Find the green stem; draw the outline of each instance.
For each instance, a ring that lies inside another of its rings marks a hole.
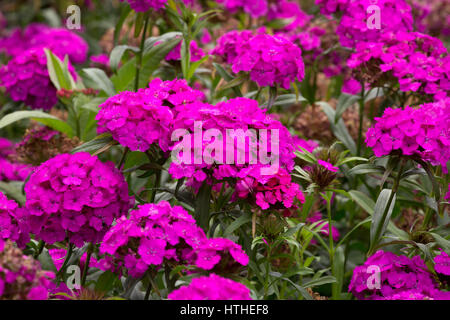
[[[334,254],[335,256],[334,247],[334,243],[332,233],[332,224],[331,205],[331,201],[333,194],[331,194],[330,197],[327,197],[327,205],[326,203],[328,221],[329,233],[328,238],[329,236],[329,257],[330,261],[331,273],[334,277]],[[332,289],[333,295],[333,299],[337,299],[334,295],[334,294],[337,290],[336,291],[334,287],[338,284],[336,283],[332,283],[333,291]]]
[[[129,147],[126,147],[119,162],[117,166],[117,169],[121,170],[122,167],[125,161],[126,157],[126,156],[130,150]]]
[[[150,199],[150,203],[154,203],[157,191],[159,189],[161,177],[161,171],[158,171],[155,176],[154,190],[153,191]]]
[[[38,247],[35,253],[34,254],[34,259],[37,259],[42,252],[44,248],[45,244],[46,243],[42,240],[40,240],[38,246]]]
[[[359,101],[359,122],[358,135],[357,152],[357,156],[361,156],[362,142],[363,123],[364,117],[365,97],[364,83],[362,81],[361,97]]]
[[[91,243],[90,242],[88,248],[87,252],[87,256],[83,270],[83,272],[81,282],[81,283],[82,288],[85,284],[86,279],[89,267],[90,260],[93,252],[93,244]]]
[[[57,276],[58,278],[62,276],[64,273],[68,263],[72,255],[73,251],[73,245],[71,244],[69,244],[68,250],[64,261],[63,264],[57,274]]]
[[[136,71],[135,84],[134,88],[136,92],[139,88],[139,84],[140,70],[142,66],[142,59],[146,34],[147,29],[148,27],[149,19],[148,14],[145,18],[144,28],[143,28],[141,41],[140,46],[140,50],[137,56],[136,63]]]
[[[392,190],[386,206],[383,213],[381,221],[385,221],[390,208],[393,200],[398,190],[400,183],[400,179],[403,173],[403,172],[405,165],[406,160],[402,159],[400,164],[400,168],[398,172],[397,176],[394,182]],[[368,257],[369,256],[373,253],[375,247],[376,247],[377,243],[373,243],[368,253]],[[374,239],[379,239],[381,228],[378,228],[375,235]]]

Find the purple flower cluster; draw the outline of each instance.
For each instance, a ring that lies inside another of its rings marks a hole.
[[[99,106],[100,109],[97,116],[99,133],[110,132],[115,140],[124,146],[128,147],[133,151],[139,150],[143,152],[147,151],[154,142],[157,142],[163,151],[167,151],[171,142],[170,139],[171,127],[175,116],[181,107],[192,108],[197,103],[204,99],[204,94],[200,91],[190,88],[185,80],[163,81],[159,79],[155,79],[149,83],[149,88],[141,89],[137,92],[124,91],[114,96],[109,98]]]
[[[349,287],[349,291],[357,298],[362,300],[391,299],[398,294],[409,295],[412,290],[415,294],[419,294],[436,299],[440,299],[445,297],[446,293],[438,290],[437,285],[427,267],[420,256],[416,256],[411,259],[402,255],[398,256],[393,253],[380,250],[368,258],[364,265],[354,268],[353,275]],[[377,284],[371,282],[374,270],[368,270],[377,267],[380,269],[380,280],[379,289],[377,289]],[[373,286],[373,289],[368,288]]]
[[[200,268],[209,270],[219,263],[231,264],[236,263],[227,258],[228,252],[239,264],[246,265],[249,259],[238,245],[227,239],[214,239],[208,240],[202,229],[197,226],[194,218],[180,206],[171,206],[166,200],[156,204],[147,204],[139,206],[137,210],[132,210],[128,218],[124,216],[118,219],[116,224],[106,234],[100,246],[100,253],[109,254],[102,261],[104,265],[109,265],[110,269],[120,272],[122,267],[126,268],[129,274],[135,277],[142,277],[150,266],[159,266],[164,263],[189,264],[195,264]]]
[[[286,208],[291,208],[296,200],[302,203],[306,200],[298,184],[291,181],[292,179],[290,174],[284,169],[280,169],[276,175],[271,175],[266,178],[262,177],[256,178],[250,175],[238,180],[236,184],[236,190],[235,195],[239,198],[245,199],[251,197],[260,208],[264,210],[271,208],[276,208],[281,205],[283,209]]]
[[[50,244],[67,239],[79,248],[86,242],[98,243],[103,237],[115,218],[119,217],[127,213],[132,204],[127,185],[122,174],[115,168],[113,162],[103,163],[96,157],[84,152],[73,154],[61,154],[41,164],[31,176],[25,186],[27,217],[30,231],[36,235],[36,239],[40,239]]]
[[[447,253],[442,250],[441,249],[441,253],[434,258],[435,267],[435,271],[438,273],[445,275],[450,276],[450,257]]]
[[[270,168],[270,164],[264,164],[262,159],[252,152],[250,145],[250,137],[245,137],[245,131],[254,132],[255,136],[255,145],[258,151],[265,150],[272,153],[272,139],[277,140],[273,133],[278,131],[278,150],[273,150],[273,156],[278,158],[280,167],[285,169],[289,172],[293,169],[295,156],[294,154],[295,148],[291,134],[279,121],[275,119],[264,110],[258,107],[258,102],[247,98],[236,98],[213,105],[204,104],[195,109],[187,107],[176,116],[174,129],[187,130],[190,135],[183,137],[182,141],[175,144],[172,150],[188,144],[192,151],[190,157],[179,152],[177,160],[172,162],[169,169],[174,178],[179,179],[184,177],[196,180],[192,185],[201,184],[206,180],[211,186],[225,180],[236,181],[250,176],[265,185],[276,172],[263,172]],[[215,152],[208,149],[212,147],[205,136],[201,148],[195,144],[195,122],[201,123],[203,132],[212,129],[220,132],[222,136],[222,141],[218,139],[215,143],[223,152]],[[266,130],[266,139],[256,139],[256,134],[259,129]],[[235,130],[235,137],[228,137],[227,130]],[[227,159],[227,155],[233,154],[232,165]],[[197,152],[200,157],[200,151],[204,159],[197,159]],[[239,142],[242,138],[245,145],[241,147]]]
[[[341,44],[346,47],[353,47],[357,42],[364,41],[372,42],[378,40],[381,35],[392,32],[406,31],[412,31],[413,27],[413,19],[410,6],[403,0],[378,0],[376,4],[380,12],[380,29],[373,28],[369,29],[369,24],[368,19],[370,15],[367,11],[368,7],[374,4],[372,0],[352,0],[344,6],[343,16],[337,29]]]
[[[316,0],[315,2],[320,8],[320,12],[324,15],[328,16],[336,12],[340,11],[344,11],[348,7],[349,3],[352,0]]]
[[[399,152],[404,155],[413,155],[421,157],[424,161],[429,161],[434,165],[441,164],[444,168],[450,159],[450,99],[446,99],[435,103],[425,104],[416,109],[406,107],[403,109],[397,109],[387,108],[382,117],[375,118],[376,124],[368,130],[366,134],[366,142],[367,146],[372,147],[377,158],[395,152]]]
[[[171,300],[252,300],[250,296],[250,290],[242,284],[226,278],[221,277],[214,274],[212,274],[207,277],[194,278],[188,286],[185,286],[173,291],[168,297]]]
[[[168,0],[126,0],[129,4],[131,8],[137,12],[144,12],[149,10],[150,9],[158,10],[164,7],[167,1]],[[121,0],[122,2],[125,0]]]
[[[441,40],[424,34],[418,33],[398,32],[398,33],[383,34],[379,42],[363,42],[356,45],[355,53],[353,53],[347,63],[350,68],[354,69],[358,68],[363,69],[367,66],[373,64],[378,66],[378,72],[391,74],[399,82],[400,90],[405,92],[410,91],[434,96],[435,100],[445,99],[450,88],[450,57]]]
[[[12,162],[7,156],[14,154],[15,152],[13,144],[9,140],[0,137],[0,181],[24,181],[32,171],[33,169],[31,166],[24,164]]]
[[[232,61],[232,72],[237,73],[242,71],[250,73],[250,79],[254,81],[260,86],[274,86],[279,85],[285,89],[289,89],[292,82],[296,80],[302,81],[305,74],[305,68],[304,63],[301,57],[302,53],[301,49],[288,40],[283,37],[264,34],[258,34],[246,41],[241,41],[240,45],[236,46],[237,57]]]
[[[450,36],[450,0],[406,0],[411,5],[416,29],[420,32],[429,34],[438,37],[446,37]]]
[[[48,299],[49,291],[55,286],[51,281],[55,276],[53,272],[43,271],[39,262],[28,256],[24,255],[20,249],[14,247],[13,242],[7,241],[3,249],[0,247],[0,300],[44,300]]]
[[[227,63],[231,65],[238,55],[238,48],[244,43],[249,41],[253,36],[253,32],[249,30],[243,30],[241,31],[233,30],[226,33],[217,39],[217,43],[215,48],[211,52],[212,55],[220,56]]]
[[[87,59],[88,45],[86,41],[76,34],[64,28],[52,28],[43,24],[34,23],[29,25],[24,30],[16,29],[7,37],[0,39],[0,51],[6,51],[10,56],[14,57],[18,56],[31,49],[44,47],[49,49],[63,60],[65,55],[69,55],[69,60],[73,63],[83,63]]]
[[[250,1],[246,0],[217,0],[216,2],[223,5],[227,11],[231,13],[235,13],[241,10],[242,11],[250,15],[251,17],[256,18],[266,15],[268,11],[268,5],[267,0],[254,0]]]
[[[10,240],[16,242],[18,246],[23,248],[28,243],[30,239],[27,230],[27,226],[23,218],[24,214],[22,209],[18,207],[18,204],[12,200],[8,200],[4,194],[0,192],[0,250],[2,250],[4,244],[4,240]]]
[[[237,263],[243,266],[247,265],[249,261],[249,258],[246,253],[242,250],[241,246],[226,238],[214,238],[203,242],[198,249],[196,261],[196,265],[200,268],[207,270],[213,269],[216,265],[220,263],[221,267],[220,269],[228,272],[233,269],[233,266]]]
[[[26,51],[13,58],[5,65],[0,68],[0,86],[5,87],[11,98],[15,101],[19,101],[23,102],[28,106],[35,109],[51,109],[57,102],[56,88],[52,84],[48,73],[46,56],[43,47],[38,47]],[[69,61],[69,71],[76,80],[75,72]]]
[[[304,12],[300,7],[299,3],[285,0],[281,0],[274,3],[270,4],[269,9],[267,15],[267,20],[269,21],[277,19],[292,19],[292,22],[284,27],[283,30],[288,31],[293,30],[300,27],[304,27],[306,23],[310,21],[312,17]]]

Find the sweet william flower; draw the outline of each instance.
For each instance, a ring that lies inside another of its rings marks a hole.
[[[440,254],[434,258],[435,267],[435,271],[438,273],[445,275],[450,276],[450,256],[445,252],[441,250]]]
[[[131,8],[137,12],[144,12],[150,10],[148,9],[153,9],[158,10],[164,8],[165,4],[166,4],[167,0],[126,0],[129,4]],[[121,0],[122,3],[125,0]]]
[[[67,239],[80,248],[86,242],[99,242],[115,218],[127,213],[131,206],[131,198],[128,194],[128,187],[122,175],[114,166],[113,162],[103,163],[96,157],[84,152],[73,154],[61,154],[41,164],[33,173],[25,186],[26,200],[26,219],[31,232],[35,234],[37,239],[41,239],[50,244]],[[95,181],[101,176],[103,183],[98,185]]]
[[[184,286],[170,293],[168,297],[171,300],[251,300],[250,291],[247,287],[242,284],[226,278],[221,277],[215,274],[212,274],[207,277],[194,278],[188,286]]]

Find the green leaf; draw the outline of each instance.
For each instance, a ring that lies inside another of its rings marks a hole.
[[[304,284],[303,285],[304,288],[311,288],[317,286],[324,285],[322,284],[334,283],[336,282],[336,278],[332,276],[325,276],[318,279],[316,279],[309,281]]]
[[[116,46],[118,42],[120,35],[120,31],[121,33],[123,24],[130,13],[132,11],[130,6],[128,5],[123,5],[122,8],[120,16],[118,21],[116,24],[114,31],[114,46]]]
[[[142,59],[142,65],[139,82],[139,88],[143,88],[147,86],[150,77],[155,70],[159,67],[160,63],[165,57],[182,39],[174,36],[168,39],[167,35],[163,35],[155,39],[162,42],[155,46],[154,46],[147,51],[149,52],[144,52]],[[116,88],[117,92],[134,89],[134,80],[136,73],[136,56],[126,63],[118,70],[117,74],[111,77],[111,80]]]
[[[93,82],[92,88],[99,90],[103,90],[108,96],[112,96],[116,94],[116,90],[114,87],[114,85],[103,70],[96,68],[86,68],[82,70]]]
[[[112,71],[116,71],[122,59],[123,54],[127,51],[131,51],[135,53],[139,53],[139,48],[127,45],[121,45],[114,47],[114,48],[111,52],[109,59],[110,66],[112,70]]]
[[[332,272],[336,279],[336,280],[337,281],[332,284],[332,295],[334,300],[339,300],[342,291],[344,279],[345,269],[345,255],[344,248],[342,247],[337,247],[335,252],[334,255],[334,262],[332,268]]]
[[[0,129],[1,129],[15,122],[25,119],[32,119],[42,123],[58,131],[67,134],[70,138],[74,135],[71,127],[67,123],[56,117],[47,113],[40,111],[17,111],[4,116],[0,121]]]
[[[353,139],[350,135],[342,119],[340,119],[336,124],[334,121],[336,117],[336,112],[328,103],[324,102],[317,102],[318,105],[321,105],[322,109],[328,117],[332,131],[337,138],[342,141],[343,144],[350,150],[351,154],[356,154],[356,145]]]
[[[104,148],[114,142],[113,137],[109,134],[103,134],[98,136],[92,140],[85,143],[75,148],[71,151],[71,153],[84,152],[94,153]]]
[[[375,202],[365,194],[357,190],[351,190],[348,192],[353,200],[362,208],[368,213],[371,215],[373,214],[375,206]]]
[[[336,125],[341,118],[343,114],[346,110],[360,99],[360,97],[353,95],[342,93],[339,98],[337,105],[335,115],[334,122]]]
[[[59,90],[63,88],[64,89],[70,90],[74,89],[75,82],[70,74],[67,69],[67,65],[66,65],[56,56],[48,49],[46,47],[44,50],[46,55],[47,61],[47,67],[50,79],[55,87]]]
[[[110,271],[104,271],[99,277],[95,284],[95,290],[101,292],[108,292],[113,289],[115,284],[116,280],[118,280],[118,276]]]
[[[199,60],[195,62],[192,62],[189,69],[186,80],[188,81],[192,78],[195,73],[195,72],[199,66],[210,58],[210,56],[209,55],[205,55],[204,57]]]
[[[392,195],[393,190],[389,189],[383,189],[380,194],[378,198],[374,208],[374,212],[372,218],[372,223],[370,231],[370,238],[371,248],[373,248],[377,245],[384,233],[390,221],[390,218],[395,205],[396,195]],[[389,199],[391,201],[389,204]]]
[[[439,245],[441,247],[447,252],[450,252],[450,241],[444,238],[438,234],[433,232],[430,232],[430,233]]]
[[[207,231],[209,225],[210,213],[211,188],[211,186],[204,182],[202,186],[201,186],[196,199],[195,217],[199,226],[204,230]]]
[[[243,225],[252,221],[252,215],[248,212],[244,212],[240,217],[235,220],[226,228],[224,232],[224,236],[227,237],[232,235],[234,231],[241,227]]]
[[[26,200],[25,196],[23,194],[22,190],[23,186],[23,182],[21,181],[12,181],[6,182],[0,181],[0,190],[8,196],[12,198],[21,204],[24,204]]]
[[[385,168],[384,167],[375,165],[371,163],[366,163],[368,164],[361,164],[354,167],[348,171],[348,174],[352,176],[355,175],[374,173],[383,174],[385,170]]]

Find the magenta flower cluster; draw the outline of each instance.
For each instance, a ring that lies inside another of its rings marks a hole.
[[[47,300],[49,296],[49,291],[55,287],[51,280],[55,278],[54,273],[42,270],[39,262],[31,257],[23,254],[21,250],[15,248],[12,242],[8,241],[3,248],[0,248],[0,300]]]
[[[259,33],[251,37],[249,31],[245,31],[239,32],[233,31],[221,37],[218,41],[218,45],[211,53],[224,57],[227,63],[232,64],[232,72],[237,73],[243,71],[249,73],[250,79],[256,82],[260,86],[274,86],[279,85],[285,89],[289,89],[292,82],[296,80],[302,81],[304,77],[305,67],[301,56],[302,52],[300,48],[295,45],[284,37]]]
[[[149,87],[144,89],[139,89],[138,92],[124,91],[114,96],[109,98],[99,106],[99,111],[96,117],[98,121],[98,133],[110,132],[115,140],[134,151],[139,150],[143,152],[147,151],[153,143],[157,142],[163,151],[167,151],[171,142],[170,138],[171,128],[174,118],[180,107],[185,106],[192,108],[197,103],[204,99],[204,94],[200,91],[190,88],[187,84],[186,80],[163,81],[159,79],[155,79],[149,83]]]
[[[441,249],[441,250],[440,254],[435,257],[434,260],[435,265],[434,266],[436,272],[447,276],[450,276],[450,256],[445,252]]]
[[[393,33],[383,34],[378,42],[361,42],[356,45],[355,53],[353,53],[347,63],[350,68],[354,69],[363,67],[372,61],[379,66],[381,73],[391,73],[398,81],[400,86],[400,90],[406,92],[410,91],[434,96],[434,100],[444,99],[447,96],[450,89],[450,57],[446,49],[441,40],[424,34],[418,33],[399,32]]]
[[[100,246],[100,253],[107,254],[101,263],[115,271],[120,272],[123,266],[127,269],[129,274],[135,277],[142,277],[151,266],[158,267],[165,263],[190,264],[210,271],[217,263],[233,263],[230,259],[226,259],[227,253],[240,264],[244,265],[248,264],[248,257],[240,246],[227,239],[214,239],[208,240],[202,229],[197,226],[194,218],[185,210],[179,206],[172,207],[166,200],[156,204],[147,204],[139,206],[137,210],[132,210],[129,217],[124,216],[118,219],[116,224],[106,234]]]
[[[13,162],[7,157],[15,153],[15,148],[11,141],[7,139],[0,137],[0,181],[24,181],[29,175],[33,169],[31,166],[24,164]]]
[[[424,104],[416,109],[409,107],[401,109],[386,108],[382,117],[375,118],[376,123],[373,127],[369,128],[366,134],[366,144],[373,149],[376,156],[379,157],[393,153],[398,153],[409,156],[413,155],[430,162],[434,165],[441,164],[444,168],[450,159],[450,99],[437,102],[436,103]]]
[[[18,29],[14,30],[9,36],[0,39],[0,51],[4,51],[13,57],[18,56],[31,49],[44,47],[49,49],[63,60],[65,55],[68,55],[71,62],[77,64],[86,62],[88,50],[88,44],[83,38],[67,29],[63,28],[53,28],[43,24],[34,23],[29,25],[24,30]]]
[[[270,175],[266,177],[262,176],[258,176],[258,178],[249,175],[237,181],[235,191],[236,189],[235,195],[239,198],[253,200],[261,209],[265,210],[271,208],[290,208],[294,205],[295,201],[304,202],[305,198],[298,184],[293,182],[290,174],[284,169],[280,169],[276,175]]]
[[[56,89],[51,82],[48,74],[46,58],[43,48],[37,48],[28,50],[12,59],[8,64],[0,67],[0,86],[5,87],[10,96],[14,101],[23,102],[28,106],[35,109],[49,109],[57,103]]]
[[[251,17],[256,18],[266,15],[268,11],[268,5],[267,0],[254,0],[250,1],[246,0],[217,0],[216,2],[224,6],[227,11],[231,13],[235,13],[240,10],[250,15]]]
[[[164,7],[167,1],[168,0],[126,0],[129,4],[131,8],[137,12],[145,12],[149,10],[149,9],[153,9],[158,10]],[[125,0],[121,0],[122,2]]]
[[[375,300],[384,299],[393,299],[395,295],[402,294],[410,295],[411,292],[435,299],[443,299],[449,296],[447,292],[440,291],[435,280],[420,256],[416,256],[411,259],[403,255],[398,256],[393,253],[380,250],[367,259],[363,266],[355,267],[349,288],[350,292],[359,299]],[[369,267],[376,269],[378,266],[380,281],[379,286],[375,283],[374,270],[368,270]]]
[[[19,247],[24,248],[26,244],[30,240],[29,235],[27,231],[27,226],[24,220],[24,215],[23,211],[14,200],[8,200],[6,196],[0,191],[0,251],[3,249],[4,241],[9,240],[16,242]]]
[[[264,174],[263,169],[268,169],[271,164],[264,164],[258,156],[251,153],[249,139],[244,137],[243,138],[247,145],[245,149],[240,149],[238,141],[239,134],[243,135],[246,130],[251,129],[255,130],[255,136],[258,129],[265,129],[267,133],[266,141],[256,139],[255,143],[259,151],[265,148],[271,153],[272,132],[278,129],[279,137],[279,147],[278,154],[274,155],[279,158],[279,166],[289,172],[293,169],[295,148],[291,134],[279,121],[275,119],[264,110],[258,107],[258,102],[247,98],[236,98],[214,105],[204,104],[195,109],[186,106],[185,110],[180,111],[175,120],[174,129],[184,129],[193,134],[183,137],[182,141],[175,144],[172,149],[178,148],[181,144],[186,145],[185,139],[191,139],[186,142],[192,149],[190,163],[185,162],[186,155],[178,154],[178,161],[171,163],[169,171],[175,179],[190,178],[194,180],[193,185],[202,183],[206,181],[212,185],[222,181],[231,179],[235,181],[250,176],[265,185],[270,178],[271,174]],[[203,137],[202,150],[203,159],[196,161],[195,130],[195,122],[200,122],[204,131],[211,129],[218,130],[222,135],[223,141],[215,141],[223,152],[219,154],[205,152],[209,145],[207,138]],[[231,147],[227,142],[226,131],[234,128],[237,137],[233,138]],[[232,164],[227,164],[226,155],[232,153],[234,157]],[[243,131],[239,133],[239,129]],[[253,163],[249,160],[253,159]]]
[[[113,162],[103,163],[96,157],[84,152],[73,154],[61,154],[41,164],[34,172],[25,186],[27,219],[31,232],[36,235],[36,239],[40,239],[50,244],[67,239],[79,248],[86,242],[98,243],[102,238],[115,219],[127,213],[132,204],[127,185],[122,174],[114,166]]]
[[[188,286],[184,286],[170,293],[168,297],[171,300],[252,300],[250,296],[250,290],[245,285],[226,278],[221,277],[215,274],[212,274],[207,277],[194,278]]]
[[[206,270],[210,270],[220,263],[222,267],[221,269],[227,271],[231,270],[233,265],[237,263],[243,266],[247,265],[249,261],[248,255],[243,251],[241,246],[230,240],[225,238],[214,238],[205,241],[199,246],[197,254],[196,262],[195,262],[198,267]]]
[[[411,11],[411,7],[407,4],[405,0],[378,0],[376,4],[378,6],[380,14],[380,29],[374,28],[369,28],[369,17],[368,10],[369,6],[373,5],[372,0],[352,0],[347,4],[341,7],[344,9],[337,31],[341,44],[346,47],[353,47],[357,42],[364,41],[372,42],[378,40],[381,35],[392,32],[409,31],[413,31],[413,19]]]

